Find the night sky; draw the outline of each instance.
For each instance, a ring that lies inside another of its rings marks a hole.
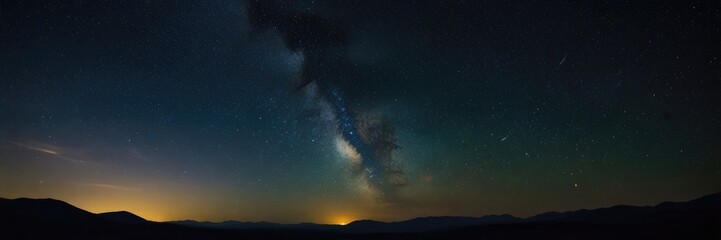
[[[93,212],[126,210],[155,221],[188,219],[218,221],[231,219],[245,221],[344,223],[358,219],[393,221],[432,215],[477,216],[506,213],[524,217],[544,212],[604,207],[618,204],[649,205],[669,200],[682,201],[721,191],[721,1],[337,1],[249,1],[1,1],[0,11],[0,197],[57,198]]]

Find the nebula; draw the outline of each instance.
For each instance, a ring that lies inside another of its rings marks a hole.
[[[347,59],[344,49],[348,44],[349,37],[344,27],[311,12],[304,11],[294,12],[292,6],[287,6],[271,1],[247,1],[246,6],[252,31],[256,33],[266,30],[277,30],[289,51],[301,56],[302,62],[296,90],[311,89],[304,91],[309,98],[318,99],[316,108],[321,109],[321,114],[331,118],[330,125],[336,136],[335,140],[338,151],[353,164],[355,175],[364,179],[367,184],[385,200],[389,201],[396,198],[398,190],[407,184],[402,170],[394,161],[393,152],[399,148],[394,125],[388,117],[378,113],[353,109],[348,104],[343,89],[339,88],[339,84],[342,80],[337,71]]]

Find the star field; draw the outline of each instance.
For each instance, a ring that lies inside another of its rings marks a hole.
[[[510,214],[526,217],[537,213],[624,204],[646,205],[668,200],[682,201],[721,191],[721,36],[721,5],[718,1],[612,2],[536,1],[506,3],[501,1],[291,1],[54,1],[50,2],[2,1],[0,9],[0,197],[58,198],[93,212],[127,210],[152,220],[250,221],[344,223],[358,219],[396,221],[420,216]]]

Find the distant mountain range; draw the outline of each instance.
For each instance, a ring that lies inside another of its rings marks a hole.
[[[143,218],[136,215],[132,213],[125,211],[119,211],[115,212],[111,212],[96,214],[106,220],[122,223],[131,224],[141,224],[149,222]]]
[[[462,217],[454,216],[422,217],[404,221],[394,222],[385,222],[370,220],[358,220],[343,226],[336,225],[304,224],[281,224],[265,222],[250,222],[228,221],[216,223],[212,222],[199,222],[191,220],[177,221],[172,221],[168,223],[197,227],[241,229],[276,228],[321,229],[332,229],[356,233],[389,233],[420,232],[438,229],[445,229],[472,226],[495,224],[548,222],[569,222],[599,224],[632,224],[683,221],[691,221],[698,219],[718,220],[721,213],[721,192],[687,202],[678,203],[670,202],[665,202],[655,206],[638,206],[620,205],[607,208],[602,208],[590,210],[584,209],[566,212],[547,212],[527,218],[520,218],[509,215],[489,215],[481,217]]]
[[[0,199],[0,239],[30,239],[71,237],[77,239],[135,239],[139,238],[180,239],[231,239],[240,238],[283,239],[456,239],[524,239],[528,238],[627,239],[647,238],[652,239],[721,239],[721,192],[686,202],[666,202],[653,206],[642,207],[622,205],[605,208],[564,212],[549,212],[526,218],[519,218],[509,215],[492,215],[480,217],[424,217],[398,222],[384,222],[369,220],[359,220],[346,225],[329,225],[308,223],[298,224],[282,224],[266,222],[249,222],[229,221],[214,223],[188,220],[159,223],[146,220],[129,212],[124,211],[95,214],[75,207],[62,201],[51,199]]]
[[[194,227],[230,229],[270,229],[274,228],[324,230],[332,230],[341,232],[356,233],[397,233],[420,232],[437,229],[478,225],[521,222],[523,220],[509,215],[490,215],[482,217],[457,217],[453,216],[433,217],[424,217],[398,222],[385,222],[370,220],[360,220],[352,222],[346,225],[330,225],[309,223],[295,224],[283,224],[264,222],[242,222],[236,221],[212,222],[199,222],[191,220],[175,221],[167,222],[170,223]]]

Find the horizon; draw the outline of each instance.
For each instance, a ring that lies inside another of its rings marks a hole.
[[[479,218],[491,216],[501,216],[506,215],[522,219],[529,218],[543,214],[555,212],[561,213],[566,212],[571,212],[581,210],[589,210],[609,208],[617,206],[653,207],[663,203],[671,202],[675,203],[686,202],[717,194],[721,194],[721,191],[718,191],[689,199],[677,201],[668,200],[662,201],[652,204],[645,205],[623,204],[617,204],[606,206],[585,208],[564,210],[551,210],[537,213],[525,216],[520,216],[504,213],[496,213],[473,216],[471,215],[433,215],[417,216],[405,219],[390,220],[368,219],[364,218],[358,219],[353,219],[341,217],[331,222],[278,222],[263,220],[254,220],[234,219],[216,220],[184,219],[155,220],[125,209],[106,211],[93,211],[60,199],[55,198],[43,197],[32,198],[26,197],[8,198],[0,196],[0,198],[7,199],[19,199],[23,198],[30,199],[49,199],[64,202],[94,214],[110,213],[117,212],[128,212],[149,221],[160,222],[170,222],[193,221],[203,223],[219,223],[233,221],[237,222],[258,223],[265,222],[279,224],[311,224],[344,226],[357,221],[377,221],[389,223],[396,222],[401,222],[420,218],[439,217],[468,217]]]
[[[668,202],[685,202],[711,195],[721,193],[721,191],[718,191],[689,199],[678,201],[667,200],[647,205],[622,204],[616,204],[607,206],[583,208],[579,209],[557,210],[551,210],[537,213],[525,216],[520,216],[504,213],[495,213],[474,216],[470,215],[436,215],[416,216],[411,218],[387,221],[384,221],[376,219],[356,219],[338,218],[338,221],[325,223],[311,222],[294,222],[288,223],[267,221],[263,220],[256,221],[237,219],[230,219],[214,221],[191,219],[182,219],[162,221],[156,221],[160,222],[189,221],[219,223],[228,221],[247,222],[254,222],[252,223],[263,222],[285,224],[303,224],[307,223],[312,224],[335,225],[347,225],[353,222],[365,220],[387,222],[399,222],[411,220],[419,218],[436,217],[472,217],[479,218],[477,217],[498,216],[507,215],[524,219],[546,213],[557,212],[561,213],[569,211],[588,210],[613,207],[616,206],[636,206],[640,207],[649,206],[656,206],[656,205]],[[91,212],[97,214],[104,213],[106,212]],[[141,217],[143,216],[127,211]],[[147,220],[152,220],[147,218],[142,217]],[[126,210],[117,210],[121,212]]]
[[[139,0],[110,2],[80,1],[0,2],[0,81],[0,196],[56,198],[92,212],[128,211],[149,220],[262,221],[281,223],[346,223],[361,219],[397,221],[423,216],[481,216],[504,213],[522,218],[546,212],[597,208],[618,205],[654,205],[664,201],[683,201],[721,191],[721,44],[721,5],[712,1],[674,1],[670,3],[544,1],[540,2],[450,1],[390,2],[384,1],[248,0],[164,2]]]

